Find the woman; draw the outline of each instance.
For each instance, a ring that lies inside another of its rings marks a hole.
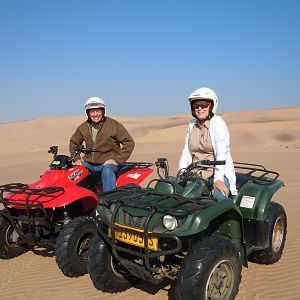
[[[179,163],[179,170],[187,167],[190,163],[201,160],[226,160],[226,165],[219,165],[213,170],[202,171],[203,178],[208,180],[212,187],[214,199],[221,201],[231,193],[233,195],[237,194],[235,173],[232,159],[230,151],[230,137],[228,129],[224,120],[219,116],[215,116],[218,105],[218,97],[214,91],[205,87],[203,87],[196,90],[190,95],[189,100],[192,114],[194,118],[189,123],[188,129],[182,154]]]

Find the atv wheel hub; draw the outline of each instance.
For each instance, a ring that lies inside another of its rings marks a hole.
[[[221,300],[223,299],[227,299],[228,295],[230,295],[233,287],[234,279],[233,280],[234,276],[232,265],[227,261],[221,261],[215,266],[210,275],[208,279],[207,286],[207,294],[205,299],[217,299]]]
[[[284,222],[282,218],[280,217],[278,217],[274,225],[274,227],[272,237],[272,247],[274,252],[277,252],[280,248],[282,244],[284,233]]]
[[[19,237],[19,235],[13,227],[11,224],[7,229],[6,232],[6,243],[11,246],[15,246],[13,245],[18,241]]]

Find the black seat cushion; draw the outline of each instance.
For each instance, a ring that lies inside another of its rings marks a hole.
[[[248,180],[246,175],[245,174],[237,173],[236,174],[236,186],[237,190],[241,190],[240,189],[247,181]]]

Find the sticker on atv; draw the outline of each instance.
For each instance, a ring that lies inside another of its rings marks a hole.
[[[71,180],[74,181],[78,180],[81,176],[83,172],[82,170],[77,170],[75,171],[70,175],[67,177]]]
[[[256,198],[252,196],[250,196],[244,195],[242,198],[241,202],[240,207],[249,208],[253,208],[255,201]]]
[[[138,173],[132,173],[130,174],[129,174],[126,176],[134,179],[137,179],[142,175]]]

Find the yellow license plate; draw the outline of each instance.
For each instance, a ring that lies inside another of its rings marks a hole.
[[[138,247],[145,248],[145,244],[144,237],[140,235],[137,233],[128,232],[118,228],[118,229],[115,230],[115,239],[116,239],[125,243],[133,245]],[[157,251],[158,247],[158,238],[154,237],[148,239],[148,249],[152,250]],[[139,232],[143,232],[143,230],[138,228],[132,227],[127,226],[119,224],[116,223],[117,226],[122,228],[129,229]],[[110,227],[108,233],[109,237],[112,237],[111,231]]]

